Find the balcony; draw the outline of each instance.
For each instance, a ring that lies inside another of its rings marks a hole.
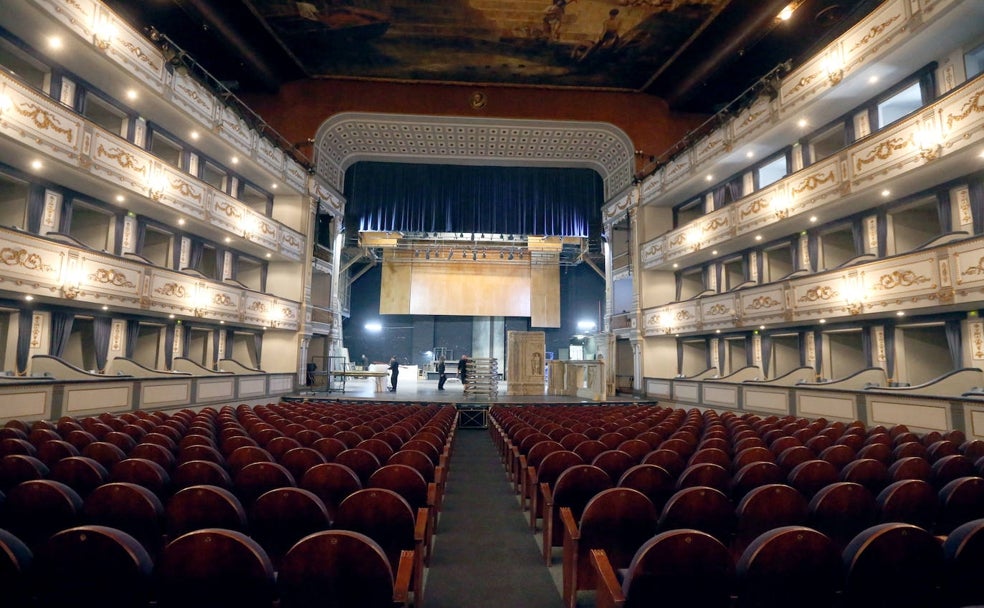
[[[984,138],[984,76],[980,76],[886,130],[877,132],[847,148],[839,154],[799,171],[776,183],[643,244],[641,250],[642,268],[665,270],[672,261],[682,267],[715,257],[712,248],[723,254],[743,249],[753,244],[752,235],[764,233],[771,237],[793,234],[811,225],[810,216],[834,217],[846,210],[856,212],[875,207],[882,203],[881,190],[890,186],[893,197],[900,198],[930,183],[935,184],[979,169],[980,144]]]
[[[1,281],[17,285],[16,297],[29,295],[37,299],[55,299],[89,307],[106,306],[121,314],[132,313],[181,316],[248,326],[289,330],[298,330],[300,303],[226,283],[207,279],[82,248],[0,227],[0,240],[4,243],[0,256],[3,263]]]
[[[979,306],[981,290],[984,286],[984,237],[974,237],[931,248],[832,271],[823,272],[733,292],[711,295],[643,310],[643,332],[645,336],[674,335],[759,329],[766,327],[808,325],[863,316],[879,317],[932,311],[945,307],[971,309]]]

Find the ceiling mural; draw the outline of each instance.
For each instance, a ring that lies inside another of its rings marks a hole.
[[[642,90],[667,62],[730,0],[457,0],[248,0],[253,10],[311,75],[468,82],[593,87]]]

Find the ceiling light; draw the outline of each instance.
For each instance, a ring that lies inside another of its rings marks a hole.
[[[763,235],[756,235],[755,238],[756,241],[761,241],[763,237],[761,236]]]
[[[808,219],[811,223],[815,223],[818,219],[817,216],[812,216]]]
[[[672,267],[674,268],[678,268],[678,263],[673,263]]]
[[[820,319],[819,322],[820,324],[824,324],[826,323],[826,319]]]
[[[51,36],[48,40],[48,47],[54,50],[60,50],[63,46],[63,41],[61,37],[57,36]]]
[[[125,94],[125,95],[127,99],[132,101],[137,99],[138,95],[137,91],[134,89],[128,89]]]
[[[709,174],[705,176],[705,180],[709,182],[713,180],[713,175]]]
[[[382,325],[378,322],[369,322],[364,325],[364,327],[367,331],[374,332],[378,332],[382,330]]]
[[[901,310],[896,312],[896,315],[900,317],[905,315],[906,314],[905,311],[901,311]]]
[[[272,184],[271,185],[271,189],[276,190],[278,187],[279,186],[275,183],[274,183]]]
[[[783,8],[777,16],[777,19],[784,21],[788,21],[792,16],[794,12],[797,7],[797,3],[791,3]]]
[[[224,320],[220,320],[219,322],[220,324],[224,324]]]
[[[34,297],[30,295],[26,295],[24,299],[27,301],[33,301]]]
[[[760,325],[759,328],[761,330],[763,330],[767,327],[764,325]]]
[[[200,136],[198,132],[194,130],[190,132],[190,138],[197,141],[198,140]]]
[[[237,156],[233,156],[231,159],[231,163],[234,164],[234,165],[239,163],[239,159]]]
[[[36,159],[32,161],[30,165],[32,169],[38,170],[42,168],[42,166],[43,166],[41,161]]]
[[[116,201],[121,203],[125,201],[125,197],[122,195],[117,195],[115,198]]]
[[[270,258],[272,257],[272,253],[268,252],[265,254],[266,258]]]
[[[720,328],[719,330],[718,328],[715,332],[716,334],[720,334],[721,332]]]
[[[109,309],[108,305],[104,305],[100,308],[104,311],[107,311]]]
[[[232,239],[230,239],[232,238],[227,236],[224,240],[225,243],[230,243]]]
[[[179,218],[178,221],[178,225],[180,226],[184,226],[186,222],[187,221],[183,218]]]
[[[808,125],[808,121],[804,118],[805,119],[800,119],[797,124],[800,128],[804,128]]]
[[[169,314],[168,317],[170,319],[174,319],[175,317],[175,315],[173,314]]]
[[[716,250],[712,250],[712,255],[717,255],[718,253],[718,251]]]
[[[886,189],[885,189],[881,191],[881,196],[886,197],[887,197],[891,194],[890,190]]]
[[[750,151],[746,152],[746,157],[749,158],[749,159],[754,157],[754,153],[753,151]]]

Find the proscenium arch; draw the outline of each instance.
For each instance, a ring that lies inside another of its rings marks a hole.
[[[345,170],[358,161],[377,161],[465,165],[534,166],[562,168],[590,168],[602,177],[606,203],[631,186],[634,172],[634,147],[626,133],[612,124],[598,122],[558,121],[344,112],[334,115],[319,126],[315,139],[315,172],[326,184],[343,193]]]

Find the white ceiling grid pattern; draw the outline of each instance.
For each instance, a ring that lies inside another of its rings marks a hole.
[[[341,193],[343,189],[344,173],[348,166],[361,160],[426,163],[589,168],[598,172],[603,179],[606,201],[630,186],[633,178],[633,147],[627,135],[615,126],[607,123],[589,123],[447,117],[344,113],[335,116],[321,125],[315,140],[317,174]]]

